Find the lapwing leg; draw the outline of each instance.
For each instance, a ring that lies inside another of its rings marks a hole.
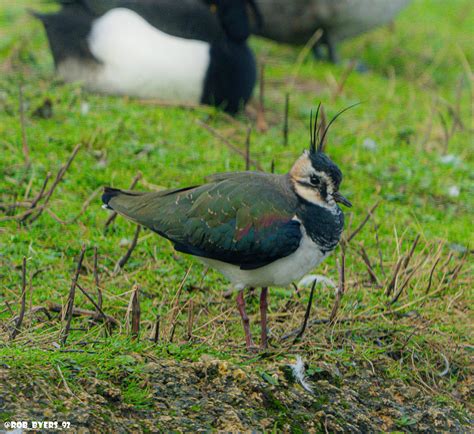
[[[245,334],[246,346],[249,351],[253,348],[253,344],[250,331],[249,319],[245,309],[244,290],[240,290],[237,295],[237,305],[242,321]]]
[[[266,287],[261,288],[260,301],[261,325],[261,345],[260,345],[262,349],[266,349],[268,345],[267,344],[267,320],[268,298],[268,288]]]

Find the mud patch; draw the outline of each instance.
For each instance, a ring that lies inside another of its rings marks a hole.
[[[415,431],[442,431],[459,432],[468,431],[470,415],[457,404],[437,401],[420,389],[407,385],[400,380],[386,379],[378,369],[355,369],[343,373],[336,367],[324,363],[310,367],[307,372],[309,382],[313,388],[313,394],[307,392],[295,381],[287,364],[271,362],[263,367],[241,367],[205,355],[197,362],[167,360],[132,360],[138,367],[140,382],[130,383],[130,366],[125,364],[123,369],[105,377],[98,371],[90,371],[65,382],[55,369],[27,374],[5,365],[0,369],[0,418],[4,420],[68,420],[76,432],[82,430],[97,432],[136,432],[177,430],[194,431],[217,429],[225,431],[266,430],[276,429],[293,432],[355,432],[404,430]],[[472,389],[472,383],[467,380],[462,388],[467,399]],[[132,395],[131,385],[144,393]]]

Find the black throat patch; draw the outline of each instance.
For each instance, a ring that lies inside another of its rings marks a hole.
[[[336,206],[334,212],[321,206],[310,203],[300,198],[301,204],[297,212],[297,216],[301,221],[307,233],[314,242],[318,244],[322,252],[325,253],[332,251],[338,244],[344,227],[344,215],[340,208]]]

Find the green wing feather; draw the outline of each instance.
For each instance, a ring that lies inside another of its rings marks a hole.
[[[109,197],[104,199],[108,206],[128,218],[149,228],[172,241],[177,250],[199,256],[216,259],[235,264],[248,269],[257,268],[294,252],[299,246],[301,239],[301,232],[299,222],[293,219],[298,205],[297,200],[290,188],[286,177],[255,172],[242,172],[220,177],[218,181],[192,188],[152,193],[139,193],[110,190]]]

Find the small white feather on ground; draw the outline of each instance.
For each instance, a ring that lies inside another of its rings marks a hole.
[[[307,379],[305,373],[305,368],[304,363],[301,357],[302,356],[297,356],[296,361],[294,364],[289,365],[292,370],[293,374],[295,378],[302,387],[308,392],[312,394],[313,394],[313,390],[309,383],[308,384]]]
[[[334,281],[322,275],[312,274],[311,274],[304,276],[298,283],[298,288],[305,287],[311,287],[314,281],[326,287],[336,288],[336,285]]]

